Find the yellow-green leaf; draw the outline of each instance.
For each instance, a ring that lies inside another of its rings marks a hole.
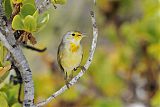
[[[39,15],[38,13],[38,10],[36,10],[34,14],[33,15],[33,16],[37,22],[37,20]]]
[[[37,23],[34,17],[30,15],[29,15],[25,17],[24,22],[24,27],[25,29],[24,30],[28,32],[32,32],[36,31]]]
[[[4,6],[5,14],[7,17],[9,19],[12,13],[12,9],[11,5],[10,0],[4,0]]]
[[[39,30],[45,27],[46,23],[47,24],[49,20],[49,14],[48,13],[44,13],[44,14],[38,17],[37,26],[37,30]]]
[[[12,0],[13,4],[17,4],[22,3],[23,0]],[[6,0],[9,1],[11,0]]]
[[[21,107],[23,106],[19,103],[16,103],[11,106],[12,107]]]
[[[0,92],[0,107],[9,107],[7,102],[6,98],[2,92]]]
[[[35,13],[36,9],[34,5],[27,3],[28,4],[24,4],[21,9],[20,14],[23,18],[24,18],[29,15],[33,15]]]
[[[12,24],[12,28],[16,30],[23,30],[24,28],[23,22],[20,16],[21,15],[16,15],[13,19]]]
[[[23,0],[23,4],[28,4],[26,3],[30,4],[35,5],[35,0]]]

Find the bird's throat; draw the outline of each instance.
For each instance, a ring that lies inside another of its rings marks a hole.
[[[80,46],[74,43],[70,43],[70,51],[74,53],[75,52],[77,52]]]

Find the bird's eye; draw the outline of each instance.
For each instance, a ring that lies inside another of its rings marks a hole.
[[[75,36],[74,32],[72,35],[73,36]]]

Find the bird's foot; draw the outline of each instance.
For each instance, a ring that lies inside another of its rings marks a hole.
[[[87,69],[83,66],[78,66],[78,67],[73,69],[75,72],[79,67],[84,73],[86,70]]]
[[[79,67],[73,69],[75,72],[78,68]]]
[[[79,66],[79,68],[82,70],[83,74],[86,70],[87,69],[83,66]]]
[[[69,79],[66,71],[65,74],[65,79],[64,77],[66,85],[69,90],[70,82],[69,84]]]
[[[69,76],[69,80],[71,80],[73,78],[73,74],[72,72]]]
[[[71,84],[70,84],[68,80],[65,80],[66,85],[69,90]]]

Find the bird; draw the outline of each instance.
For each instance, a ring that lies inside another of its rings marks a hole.
[[[78,69],[76,68],[81,68],[84,72],[85,68],[84,67],[80,65],[82,61],[83,57],[83,51],[81,43],[82,38],[85,37],[86,37],[86,35],[78,31],[70,31],[66,33],[63,37],[59,45],[57,54],[57,58],[58,64],[62,72],[63,72],[65,81],[68,88],[69,88],[69,83],[68,81],[73,78],[73,71],[75,71]]]

